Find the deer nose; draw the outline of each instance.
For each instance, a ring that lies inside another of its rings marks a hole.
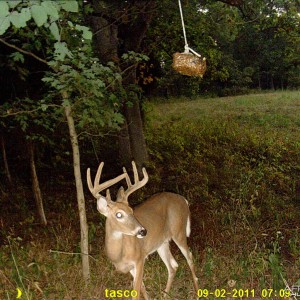
[[[143,228],[139,230],[137,236],[141,238],[145,237],[147,234],[147,230],[144,228]]]

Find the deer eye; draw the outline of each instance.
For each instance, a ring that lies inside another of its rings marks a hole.
[[[116,214],[116,218],[121,219],[123,216],[124,215],[120,212],[117,212]]]

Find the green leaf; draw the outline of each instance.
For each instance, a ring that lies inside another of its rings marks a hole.
[[[46,12],[48,16],[52,17],[51,21],[55,21],[59,19],[59,16],[57,4],[53,1],[43,1],[41,4],[41,6],[45,8],[45,12]]]
[[[8,15],[9,15],[9,7],[7,3],[5,2],[7,1],[0,1],[0,17],[4,17]]]
[[[93,35],[91,31],[90,32],[89,28],[86,27],[86,30],[83,30],[83,32],[82,37],[87,40],[91,40]]]
[[[20,17],[24,19],[25,21],[26,22],[30,20],[32,16],[31,17],[31,13],[30,8],[26,7],[28,8],[23,8],[20,13],[21,15]]]
[[[26,27],[27,24],[26,23],[31,17],[31,15],[29,9],[21,9],[23,10],[19,13],[16,11],[12,12],[9,16],[9,18],[12,24],[17,28],[21,28]]]
[[[23,1],[19,1],[15,0],[13,1],[8,1],[8,4],[10,8],[14,8]]]
[[[92,33],[88,27],[79,25],[77,24],[75,27],[76,30],[81,31],[82,31],[82,37],[85,39],[91,40],[92,38]]]
[[[31,10],[32,16],[34,20],[38,27],[39,27],[45,24],[47,20],[47,16],[46,9],[43,7],[39,5],[33,5],[31,8]]]
[[[68,12],[78,12],[78,2],[76,1],[59,1],[60,4],[62,9],[63,9]]]
[[[67,107],[71,106],[71,104],[69,100],[67,99],[63,99],[62,104],[63,107]]]
[[[53,81],[54,80],[50,77],[46,77],[42,78],[43,83],[44,82],[48,82],[49,83]]]
[[[60,36],[59,30],[57,25],[56,22],[52,22],[54,23],[51,23],[50,27],[49,27],[52,34],[57,41],[60,41],[61,37]]]
[[[15,61],[19,61],[23,63],[24,63],[24,57],[22,53],[18,52],[15,52],[11,54],[10,57]]]
[[[10,22],[8,18],[9,17],[0,17],[0,35],[4,34],[9,27],[10,27]]]
[[[46,111],[48,109],[48,105],[46,104],[41,104],[41,107],[42,111]]]
[[[129,108],[133,107],[133,105],[132,101],[127,101],[126,104]]]
[[[56,42],[54,46],[55,48],[55,59],[58,60],[63,61],[67,55],[70,58],[72,58],[72,54],[67,47],[66,43],[64,42]]]

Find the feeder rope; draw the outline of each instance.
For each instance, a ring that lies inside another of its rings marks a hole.
[[[185,26],[184,21],[182,9],[181,2],[181,0],[178,0],[179,7],[181,19],[183,32],[185,44],[185,48],[184,53],[189,53],[190,50],[194,55],[195,55],[199,57],[201,57],[201,55],[189,47],[187,41]]]
[[[178,0],[179,7],[181,19],[183,31],[184,38],[185,44],[185,52],[187,52],[188,54],[189,49],[188,51],[188,46],[186,34],[184,21],[182,9],[181,2],[181,0]]]

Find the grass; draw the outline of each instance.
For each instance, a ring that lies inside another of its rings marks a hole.
[[[271,288],[278,291],[285,288],[287,283],[290,287],[300,285],[300,182],[300,92],[291,91],[211,99],[186,99],[158,100],[146,104],[146,134],[151,160],[147,170],[151,177],[147,188],[138,195],[140,199],[160,190],[171,190],[186,196],[191,203],[192,221],[192,232],[189,243],[195,258],[200,288],[204,291],[227,290],[253,290],[256,299],[262,299],[261,293]],[[21,203],[18,209],[10,209],[8,204],[3,206],[0,233],[4,240],[0,250],[0,299],[15,299],[17,286],[24,291],[21,299],[81,299],[85,300],[104,299],[104,289],[130,289],[131,276],[117,273],[105,256],[103,247],[104,219],[95,212],[93,201],[88,197],[87,205],[91,245],[91,281],[87,286],[82,282],[80,256],[76,254],[49,252],[50,249],[73,253],[79,252],[80,234],[73,186],[61,190],[56,185],[43,192],[52,200],[48,207],[49,226],[45,229],[39,227],[31,216],[30,207],[26,208],[23,200],[31,198],[21,186],[16,203]],[[146,261],[145,274],[145,284],[152,298],[159,299],[167,278],[166,269],[155,253]],[[172,252],[180,265],[171,292],[171,299],[195,299],[189,270],[184,259],[176,246],[172,245]],[[273,294],[266,299],[283,299]],[[217,299],[211,295],[205,299]],[[226,298],[233,299],[232,295]]]
[[[300,92],[296,91],[290,91],[288,92],[282,92],[259,94],[220,98],[206,99],[197,99],[193,100],[185,99],[171,99],[167,101],[163,100],[148,106],[147,108],[150,112],[151,119],[157,124],[172,122],[185,121],[192,123],[205,122],[209,121],[214,122],[235,122],[246,128],[255,126],[254,130],[263,129],[267,131],[271,128],[277,128],[299,130],[300,123],[300,119],[298,115],[300,107]]]
[[[300,154],[300,92],[277,92],[271,93],[213,99],[180,100],[167,102],[161,101],[148,105],[148,143],[154,162],[154,170],[157,180],[156,184],[163,188],[174,190],[186,195],[192,204],[195,218],[193,223],[197,233],[193,243],[202,249],[202,254],[209,250],[209,255],[202,258],[202,286],[213,290],[217,288],[228,288],[227,283],[234,281],[239,288],[254,288],[258,293],[266,288],[280,289],[285,287],[285,280],[291,284],[299,283],[300,247],[298,235],[300,226],[299,197]]]

